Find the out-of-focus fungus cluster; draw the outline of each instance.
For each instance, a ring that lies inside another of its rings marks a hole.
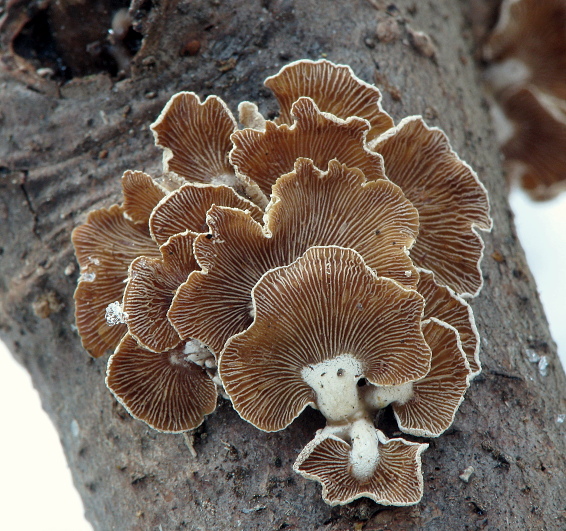
[[[450,426],[471,379],[480,372],[478,335],[470,306],[462,297],[476,296],[483,284],[479,266],[484,246],[475,229],[491,229],[487,193],[472,170],[453,152],[443,131],[429,127],[416,115],[396,124],[381,108],[378,89],[356,78],[349,67],[304,60],[290,64],[265,82],[280,102],[281,114],[273,121],[265,120],[250,101],[240,104],[240,130],[228,107],[216,96],[201,102],[194,93],[175,94],[153,126],[157,144],[163,148],[167,187],[141,172],[126,172],[123,178],[124,204],[92,212],[72,237],[82,273],[75,296],[77,325],[85,348],[96,358],[113,349],[108,365],[107,386],[132,415],[159,431],[180,432],[195,428],[216,408],[217,392],[227,395],[242,418],[264,431],[284,430],[308,405],[319,410],[328,422],[300,454],[293,468],[301,475],[321,482],[326,503],[342,505],[364,495],[382,504],[407,505],[417,503],[422,495],[421,454],[428,444],[388,438],[380,428],[381,412],[391,404],[400,431],[414,436],[437,437]]]
[[[534,200],[550,199],[566,188],[566,0],[503,0],[499,20],[484,48],[484,58],[487,62],[486,78],[495,98],[493,110],[495,126],[505,156],[508,175],[511,180],[518,180]]]

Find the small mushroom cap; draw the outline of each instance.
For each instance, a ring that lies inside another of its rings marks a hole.
[[[324,501],[332,506],[347,504],[361,497],[367,497],[382,505],[409,506],[419,502],[423,494],[423,480],[421,470],[421,454],[429,444],[412,443],[399,438],[387,440],[379,431],[379,459],[373,475],[368,479],[362,482],[356,479],[350,472],[350,459],[351,445],[334,435],[324,435],[320,430],[315,439],[309,443],[301,453],[293,466],[294,470],[306,478],[318,481],[322,484]]]
[[[132,416],[143,421],[153,428],[159,431],[175,433],[186,431],[196,427],[202,423],[205,415],[212,413],[216,407],[217,395],[216,386],[204,370],[199,366],[186,360],[182,345],[162,353],[151,352],[139,346],[131,334],[125,334],[116,351],[109,359],[106,383],[116,398],[128,411]]]
[[[219,361],[220,376],[235,408],[242,417],[264,431],[282,430],[308,406],[316,403],[315,391],[302,379],[303,368],[346,354],[359,360],[363,368],[362,376],[375,385],[394,385],[416,380],[426,375],[430,368],[430,350],[423,337],[420,324],[424,301],[416,291],[405,289],[392,280],[378,277],[365,264],[361,256],[351,249],[330,246],[311,248],[291,265],[274,269],[266,273],[253,289],[254,322],[247,330],[229,339]]]
[[[209,211],[208,222],[212,234],[198,236],[195,242],[195,255],[202,271],[191,274],[174,299],[169,316],[182,338],[196,337],[219,353],[228,338],[251,324],[251,290],[263,274],[272,268],[289,264],[313,245],[336,245],[356,249],[378,274],[392,278],[409,287],[415,287],[419,276],[405,250],[413,244],[418,228],[418,213],[397,186],[386,180],[366,182],[359,170],[351,170],[335,161],[330,161],[327,173],[319,171],[309,159],[298,159],[293,172],[280,178],[274,187],[272,201],[266,212],[265,229],[244,212],[215,206]]]
[[[379,155],[368,150],[365,144],[365,138],[370,126],[366,120],[354,117],[344,120],[320,111],[311,98],[300,98],[294,103],[291,111],[296,120],[292,126],[279,125],[267,120],[265,131],[246,129],[235,132],[232,136],[234,147],[230,154],[230,159],[239,174],[245,181],[257,183],[265,195],[269,197],[273,185],[279,177],[292,171],[296,160],[300,157],[306,157],[312,159],[316,167],[326,171],[330,160],[335,159],[351,168],[359,168],[369,180],[385,178],[383,171],[383,161]]]
[[[224,186],[203,185],[188,183],[169,195],[154,208],[149,222],[152,236],[159,245],[164,244],[172,236],[188,230],[195,233],[204,233],[209,231],[206,222],[206,214],[212,205],[225,206],[249,211],[252,218],[259,222],[263,220],[263,212],[256,205],[240,196],[231,188]]]
[[[197,95],[191,92],[180,92],[171,98],[156,121],[151,127],[154,133],[156,144],[164,149],[164,171],[172,171],[189,181],[214,184],[233,180],[234,172],[228,161],[227,155],[232,147],[230,136],[237,128],[237,123],[225,103],[217,96],[210,96],[202,103]]]
[[[74,295],[76,324],[84,346],[93,357],[100,357],[109,349],[114,349],[126,332],[126,324],[109,325],[106,319],[106,309],[109,304],[122,300],[129,265],[137,256],[159,257],[159,251],[149,234],[147,226],[135,223],[125,218],[123,207],[115,205],[108,209],[102,209],[91,212],[84,223],[73,230],[72,239],[78,261],[81,268],[81,276]]]
[[[403,432],[422,437],[437,437],[449,428],[469,386],[469,366],[462,351],[457,331],[442,321],[433,318],[423,323],[423,332],[426,340],[432,351],[431,370],[425,377],[413,383],[413,396],[403,404],[393,403],[393,410],[399,426]]]
[[[352,116],[366,119],[371,126],[366,139],[370,141],[393,126],[393,119],[381,108],[381,93],[376,87],[357,78],[349,66],[337,65],[325,60],[314,61],[306,60],[300,60],[284,66],[278,74],[267,78],[264,83],[274,94],[280,105],[280,115],[276,122],[292,124],[292,104],[301,97],[308,97],[312,99],[320,110],[334,115],[344,120]]]
[[[167,318],[167,313],[174,295],[178,288],[197,267],[192,248],[195,234],[187,232],[173,236],[160,248],[161,258],[150,258],[143,256],[137,258],[130,264],[128,280],[124,293],[123,309],[127,316],[128,330],[141,346],[153,351],[160,352],[173,348],[180,342],[179,336]]]
[[[488,68],[498,68],[489,77],[500,77],[493,80],[496,85],[503,88],[514,86],[531,84],[560,99],[566,100],[566,3],[562,0],[507,0],[502,3],[499,21],[488,41],[484,54],[486,59],[493,65]],[[510,68],[512,60],[518,65],[514,68]],[[519,70],[520,77],[516,76]]]
[[[469,304],[447,287],[439,285],[434,281],[434,273],[420,269],[419,274],[419,282],[416,289],[426,299],[423,319],[435,318],[455,328],[458,332],[462,347],[471,370],[470,378],[477,376],[481,371],[481,366],[479,358],[479,351],[480,347],[479,336],[472,310]]]
[[[122,177],[122,186],[124,194],[124,201],[123,205],[125,216],[135,223],[141,223],[147,225],[151,214],[156,205],[165,197],[166,191],[160,186],[148,175],[143,172],[127,170]]]
[[[503,143],[502,150],[506,158],[506,166],[511,180],[518,180],[534,200],[549,200],[566,189],[566,106],[566,101],[558,102],[547,97],[533,87],[507,92],[501,97],[499,102],[505,114],[512,124],[513,134]]]
[[[452,149],[445,134],[440,129],[428,128],[419,116],[406,118],[376,141],[375,150],[383,155],[385,163],[385,172],[388,178],[400,187],[419,212],[420,227],[418,240],[411,250],[411,256],[416,265],[434,272],[437,281],[452,288],[456,293],[474,296],[478,294],[483,282],[479,264],[482,258],[484,245],[474,229],[491,230],[492,223],[489,213],[489,203],[486,190],[470,167],[460,159]]]

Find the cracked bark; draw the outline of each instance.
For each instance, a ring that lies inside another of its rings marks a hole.
[[[566,529],[563,493],[566,486],[566,438],[555,418],[566,411],[566,384],[532,279],[514,230],[499,167],[499,160],[473,60],[460,3],[447,0],[418,3],[401,0],[386,14],[378,2],[327,3],[321,11],[319,2],[291,0],[215,2],[161,1],[147,12],[141,2],[133,2],[145,40],[127,79],[117,81],[104,74],[75,79],[63,86],[15,68],[2,38],[0,173],[0,294],[0,334],[18,360],[28,369],[59,434],[88,518],[96,529],[352,529],[357,522],[369,529]],[[423,502],[412,508],[384,508],[363,499],[343,508],[330,508],[321,501],[319,485],[292,474],[291,464],[322,422],[316,412],[308,411],[282,433],[264,434],[242,421],[225,401],[194,435],[195,459],[180,436],[158,434],[128,416],[104,387],[105,358],[93,361],[83,350],[74,329],[72,296],[78,273],[70,243],[70,232],[91,209],[119,201],[119,177],[128,168],[159,174],[161,159],[148,128],[170,96],[180,90],[193,90],[202,97],[217,93],[235,110],[239,100],[258,101],[262,112],[276,113],[275,103],[261,81],[289,60],[324,55],[335,62],[350,64],[361,78],[384,86],[384,105],[397,121],[408,114],[423,114],[429,124],[444,128],[457,152],[475,168],[491,193],[495,230],[485,237],[484,291],[472,302],[482,337],[484,373],[474,381],[450,431],[436,440],[423,455],[425,486]],[[420,55],[409,46],[406,24],[432,36],[437,49],[434,61]],[[401,38],[386,44],[375,41],[377,18],[394,15],[400,23]],[[550,360],[549,374],[542,377],[524,353],[529,347]],[[202,45],[198,56],[181,56],[186,43],[197,39]],[[468,484],[458,478],[469,465],[476,469]]]

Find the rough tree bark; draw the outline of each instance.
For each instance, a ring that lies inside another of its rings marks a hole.
[[[399,0],[393,5],[376,1],[324,2],[317,0],[160,0],[134,3],[135,18],[144,38],[142,49],[134,59],[130,77],[119,81],[105,74],[73,79],[63,86],[38,79],[13,63],[4,42],[0,92],[0,220],[0,336],[31,374],[44,406],[57,428],[89,521],[98,529],[405,529],[566,529],[566,436],[556,416],[566,413],[566,383],[532,279],[514,229],[500,171],[499,158],[472,53],[468,27],[462,13],[464,2]],[[295,457],[323,422],[315,411],[306,411],[288,430],[273,434],[262,433],[240,419],[225,400],[194,436],[198,457],[192,458],[182,436],[158,434],[132,418],[114,401],[104,384],[106,358],[92,360],[82,348],[73,325],[73,293],[78,275],[69,234],[92,208],[119,202],[119,178],[125,169],[139,169],[155,175],[160,172],[161,152],[155,148],[148,127],[170,96],[182,89],[221,96],[234,109],[242,99],[256,100],[264,113],[276,112],[276,104],[261,82],[290,59],[322,57],[351,65],[359,76],[384,88],[384,107],[397,119],[416,113],[446,130],[457,152],[475,168],[491,193],[495,230],[485,237],[484,290],[472,303],[482,338],[483,373],[473,383],[450,431],[431,443],[423,458],[425,489],[423,502],[410,508],[385,508],[363,499],[345,507],[332,508],[322,503],[319,485],[302,479],[290,470]],[[400,21],[401,37],[382,44],[375,37],[376,22],[387,10]],[[433,36],[437,54],[427,58],[411,45],[409,26]],[[548,357],[550,364],[546,377],[527,358],[526,348]],[[468,465],[476,470],[468,484],[458,477]],[[183,54],[191,40],[201,44],[197,55]]]

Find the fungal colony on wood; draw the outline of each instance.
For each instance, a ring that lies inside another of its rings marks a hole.
[[[177,433],[196,428],[216,407],[218,393],[228,397],[241,417],[264,432],[285,429],[308,406],[318,409],[328,421],[296,459],[295,472],[322,483],[324,500],[331,505],[344,504],[363,496],[385,505],[412,505],[422,498],[421,454],[429,445],[388,436],[380,428],[381,411],[390,406],[401,432],[418,437],[438,437],[451,425],[471,379],[480,372],[478,333],[466,297],[476,296],[483,284],[479,266],[484,246],[476,231],[491,229],[487,194],[471,168],[454,153],[444,133],[412,115],[397,124],[382,110],[378,88],[359,80],[347,66],[304,60],[290,64],[265,82],[279,101],[281,113],[274,121],[265,120],[252,102],[239,104],[241,129],[225,104],[214,95],[202,102],[193,92],[174,95],[152,127],[158,145],[164,149],[164,180],[128,170],[122,178],[124,204],[92,212],[72,236],[82,274],[75,294],[77,326],[85,348],[96,358],[111,350],[106,382],[115,397],[132,415],[159,431]]]

